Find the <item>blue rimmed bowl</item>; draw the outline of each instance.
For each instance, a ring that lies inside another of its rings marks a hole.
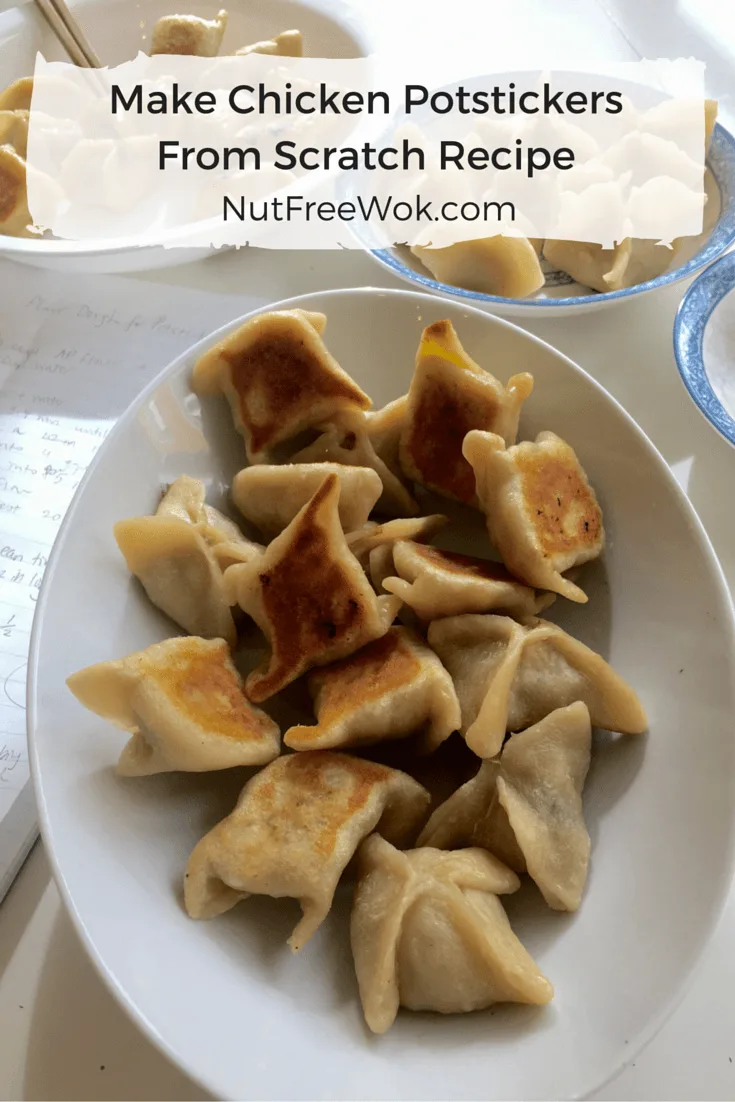
[[[720,124],[716,124],[707,160],[711,175],[705,219],[705,232],[682,245],[671,268],[659,276],[635,286],[611,292],[599,293],[577,283],[565,273],[552,269],[543,261],[546,277],[545,287],[529,298],[514,299],[467,290],[435,280],[428,271],[407,247],[367,248],[378,263],[417,289],[452,297],[492,312],[509,316],[564,316],[577,311],[599,309],[634,296],[647,293],[689,277],[709,264],[735,243],[735,137]],[[716,220],[711,219],[713,208],[716,212]]]
[[[731,444],[735,447],[735,251],[721,258],[704,271],[691,285],[680,304],[674,324],[674,351],[679,372],[691,398],[709,423]]]

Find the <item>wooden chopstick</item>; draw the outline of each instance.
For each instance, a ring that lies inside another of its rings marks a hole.
[[[36,5],[39,9],[53,32],[67,53],[72,63],[80,67],[89,67],[89,63],[76,42],[67,29],[50,0],[35,0]]]
[[[74,64],[80,67],[101,68],[101,63],[87,39],[77,21],[64,0],[34,0]]]

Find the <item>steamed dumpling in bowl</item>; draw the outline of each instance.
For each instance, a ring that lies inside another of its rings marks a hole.
[[[1,145],[0,150],[0,234],[19,237],[27,237],[38,236],[33,228],[31,215],[28,206],[26,183],[26,162],[10,145]]]
[[[627,238],[610,250],[596,243],[558,240],[547,240],[544,245],[544,257],[553,267],[570,275],[578,283],[602,293],[615,291],[634,286],[662,275],[673,261],[674,250],[653,240]]]
[[[0,110],[0,146],[11,146],[20,157],[25,158],[27,154],[29,111],[24,109],[15,110]]]
[[[543,248],[543,257],[555,268],[569,275],[578,283],[601,293],[619,291],[657,278],[669,269],[676,256],[677,249],[688,239],[684,237],[674,240],[671,248],[655,240],[627,237],[611,248],[605,248],[594,242],[546,239]],[[675,142],[681,123],[679,102],[665,101],[640,116],[639,126],[641,131]],[[718,105],[716,100],[704,100],[704,128],[705,154],[708,153],[717,117]]]
[[[513,298],[523,298],[531,295],[544,286],[544,277],[534,245],[526,237],[495,236],[463,242],[436,249],[416,245],[411,247],[411,251],[438,281],[481,293]]]
[[[0,111],[7,111],[30,110],[33,87],[33,77],[22,77],[13,82],[0,93]]]
[[[215,57],[220,49],[227,22],[228,12],[223,9],[212,19],[191,15],[181,15],[175,14],[162,17],[154,25],[151,36],[150,55],[162,54],[185,55],[205,57]]]
[[[299,57],[303,56],[303,41],[301,32],[295,28],[275,35],[273,39],[259,41],[243,47],[235,51],[235,56],[246,56],[253,53],[280,56]]]

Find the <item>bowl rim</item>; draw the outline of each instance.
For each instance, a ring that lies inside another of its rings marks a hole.
[[[729,252],[707,267],[688,288],[677,310],[673,330],[674,355],[680,376],[691,398],[705,418],[727,442],[735,447],[735,420],[727,411],[713,388],[704,362],[703,345],[706,327],[716,307],[735,287],[735,252]]]
[[[209,1073],[193,1066],[188,1056],[175,1048],[137,1004],[99,950],[78,909],[60,863],[45,800],[38,739],[39,660],[48,595],[80,502],[109,442],[121,433],[165,380],[180,371],[186,362],[203,353],[250,318],[267,311],[299,308],[314,309],[316,300],[332,300],[357,295],[413,300],[432,308],[443,300],[456,309],[459,303],[441,296],[399,288],[367,286],[309,292],[259,306],[212,331],[164,366],[118,418],[89,465],[71,501],[57,533],[42,580],[31,631],[27,672],[26,707],[29,762],[39,825],[51,871],[65,907],[84,949],[107,990],[159,1051],[198,1086],[217,1097],[217,1087],[209,1078]],[[729,616],[725,617],[728,637],[731,680],[735,689],[735,605],[721,564],[702,521],[659,450],[625,407],[591,374],[549,342],[509,320],[473,306],[462,304],[467,313],[522,334],[523,338],[547,350],[600,391],[640,439],[682,509],[702,553],[708,562]],[[680,1004],[693,981],[703,955],[722,921],[735,866],[735,813],[729,818],[725,861],[700,946],[667,1003],[663,1005],[634,1040],[616,1055],[599,1079],[569,1097],[574,1101],[584,1099],[610,1082],[651,1042]],[[730,779],[735,807],[735,775]]]
[[[366,247],[366,251],[380,264],[401,278],[428,290],[471,303],[492,304],[520,309],[554,309],[566,307],[600,306],[671,284],[694,274],[717,258],[735,242],[735,137],[720,123],[716,123],[711,144],[732,164],[733,172],[731,187],[724,194],[725,202],[710,236],[697,253],[683,265],[652,279],[630,287],[614,291],[556,298],[513,298],[472,291],[441,282],[428,275],[424,275],[405,264],[396,253],[394,247],[375,249]],[[716,182],[723,194],[723,181],[715,175]]]

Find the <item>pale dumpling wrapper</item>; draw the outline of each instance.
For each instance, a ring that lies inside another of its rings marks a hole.
[[[230,403],[236,428],[244,438],[250,463],[268,462],[274,448],[310,428],[314,428],[349,412],[369,409],[371,400],[342,369],[329,352],[321,337],[326,325],[325,315],[296,310],[264,313],[249,320],[203,355],[194,367],[192,385],[199,395],[224,393]]]
[[[509,1001],[542,1005],[552,999],[554,990],[512,930],[498,895],[515,892],[520,885],[517,876],[489,853],[478,848],[448,853],[428,848],[400,852],[377,833],[370,836],[359,851],[360,872],[351,919],[351,943],[362,1004],[368,1028],[379,1034],[391,1027],[400,1006],[415,1010],[431,1010],[443,1013],[466,1012]]]
[[[328,914],[339,879],[361,841],[375,828],[400,845],[416,831],[428,808],[429,796],[425,789],[405,773],[361,759],[327,750],[281,756],[247,782],[232,813],[218,824],[197,844],[188,862],[184,886],[185,907],[192,918],[209,918],[223,913],[251,894],[298,898],[304,914],[287,942],[295,952],[304,946]]]
[[[7,145],[12,147],[19,157],[25,159],[27,155],[27,149],[29,114],[28,110],[17,109],[12,111],[6,110],[0,110],[0,146]]]
[[[523,618],[518,622],[507,616],[487,614],[458,616],[432,622],[427,639],[453,678],[462,711],[461,730],[469,747],[482,758],[493,758],[500,750],[507,731],[521,731],[559,708],[580,700],[587,705],[593,726],[626,734],[642,734],[647,728],[647,717],[636,692],[602,657],[552,623],[538,618]]]
[[[151,601],[189,634],[215,639],[222,638],[234,646],[237,636],[235,625],[223,580],[223,570],[233,563],[251,562],[260,557],[265,549],[244,536],[233,522],[204,501],[205,490],[201,481],[182,475],[168,489],[160,501],[155,515],[132,518],[117,522],[113,531],[128,568],[140,581]]]
[[[368,435],[377,454],[396,476],[402,476],[399,452],[401,435],[404,426],[408,409],[408,395],[404,394],[380,409],[368,411],[364,416]]]
[[[32,77],[24,77],[16,80],[0,92],[0,111],[30,111],[34,82]]]
[[[388,631],[401,604],[396,597],[377,597],[359,563],[348,547],[339,519],[338,506],[340,491],[338,476],[329,473],[318,490],[289,525],[254,563],[231,566],[224,575],[229,601],[248,613],[268,638],[271,648],[270,658],[247,677],[247,695],[255,701],[263,701],[315,666],[325,665],[347,656]]]
[[[544,241],[544,255],[550,264],[572,276],[578,283],[603,293],[639,285],[664,273],[671,266],[680,244],[687,238],[676,238],[669,249],[654,239],[625,238],[612,249],[604,249],[598,243],[559,240]],[[676,100],[667,100],[646,111],[639,119],[639,130],[676,142],[681,129],[681,103]],[[704,155],[708,156],[718,112],[718,102],[707,98],[704,102]],[[701,109],[701,100],[694,105],[696,111]]]
[[[401,475],[400,467],[392,466],[385,461],[374,446],[367,414],[357,411],[344,416],[334,424],[324,427],[319,437],[292,457],[292,462],[307,463],[336,463],[369,467],[379,475],[382,485],[382,493],[377,506],[378,511],[391,516],[416,516],[419,507]]]
[[[371,549],[368,555],[368,574],[375,590],[378,595],[384,595],[388,592],[384,587],[384,581],[395,574],[394,557],[393,553],[395,544],[383,543]]]
[[[213,639],[222,637],[231,645],[235,644],[237,635],[229,600],[225,589],[223,572],[208,542],[195,525],[176,517],[156,516],[143,516],[120,521],[113,527],[114,536],[130,571],[142,584],[151,602],[188,633]]]
[[[458,729],[461,719],[459,705],[451,678],[433,651],[414,633],[403,627],[393,627],[386,634],[345,659],[309,675],[309,690],[313,697],[317,721],[316,726],[296,726],[287,731],[284,738],[285,744],[296,750],[325,749],[363,745],[420,734],[423,750],[431,751]]]
[[[268,763],[280,753],[280,733],[276,722],[248,701],[242,689],[242,679],[233,664],[227,644],[221,639],[207,640],[195,637],[176,637],[118,660],[98,663],[73,674],[66,683],[82,705],[133,735],[120,756],[117,769],[122,776],[141,776],[170,771],[200,772]]]
[[[374,470],[358,466],[342,466],[336,463],[298,462],[280,465],[259,464],[243,469],[233,479],[231,492],[234,503],[246,518],[268,536],[278,535],[289,524],[322,484],[327,475],[332,474],[338,478],[340,490],[338,507],[341,524],[347,533],[364,526],[382,491],[382,483]]]
[[[528,871],[549,905],[556,910],[577,911],[586,884],[591,844],[584,819],[581,794],[590,764],[591,726],[587,705],[577,702],[553,712],[534,725],[511,736],[497,759],[484,761],[477,774],[434,811],[416,843],[443,849],[473,844],[488,849],[517,872]]]
[[[412,518],[398,518],[383,523],[369,522],[360,529],[348,533],[347,541],[353,553],[364,566],[369,561],[369,556],[374,549],[385,546],[393,547],[400,541],[409,540],[422,543],[432,538],[448,524],[448,518],[442,514],[433,514],[422,517]]]
[[[512,574],[529,585],[555,592],[581,604],[587,601],[587,595],[570,580],[562,576],[565,571],[599,557],[603,549],[605,536],[602,513],[594,491],[572,448],[556,434],[547,431],[539,434],[534,442],[526,441],[505,449],[503,440],[496,434],[474,431],[464,441],[463,450],[474,471],[479,501],[484,512],[491,541]]]
[[[499,433],[508,444],[516,439],[521,407],[533,388],[532,375],[525,373],[513,376],[505,388],[496,378],[476,364],[465,352],[450,321],[438,321],[423,331],[417,354],[400,442],[400,460],[405,475],[433,490],[468,504],[476,504],[475,477],[472,468],[462,452],[462,444],[466,434],[475,428]]]
[[[639,119],[638,126],[642,132],[653,133],[662,138],[676,142],[681,132],[682,110],[681,100],[675,99],[667,99],[644,112]],[[718,114],[718,101],[706,98],[703,105],[704,113],[704,137],[705,157],[709,150]],[[696,111],[702,111],[702,100],[693,100],[690,106]]]
[[[33,221],[28,207],[25,160],[10,145],[1,145],[0,150],[0,234],[19,237],[38,236],[33,228]]]
[[[164,54],[215,57],[219,52],[226,27],[228,12],[222,8],[212,20],[193,15],[169,15],[161,17],[154,25],[151,34],[150,55]]]
[[[544,287],[545,280],[534,245],[525,237],[495,235],[436,248],[413,245],[410,250],[439,282],[485,294],[511,298],[526,298]]]
[[[638,285],[661,275],[669,268],[674,257],[674,250],[654,240],[626,238],[613,248],[604,248],[598,243],[547,239],[544,244],[544,256],[553,267],[568,274],[578,283],[602,293],[611,292]]]
[[[534,615],[550,602],[547,594],[539,594],[513,577],[501,563],[447,551],[407,539],[395,543],[392,548],[392,564],[378,558],[369,560],[382,591],[395,594],[425,622],[450,616],[501,610],[513,615]],[[392,570],[392,574],[383,574],[383,568]]]
[[[214,507],[207,504],[205,498],[206,491],[203,481],[184,475],[174,481],[163,496],[156,510],[156,516],[172,516],[188,521],[197,527],[211,546],[235,543],[242,545],[241,561],[256,557],[264,551],[264,546],[246,538],[235,522]]]
[[[272,39],[259,41],[239,49],[235,52],[235,56],[246,56],[252,53],[280,56],[299,57],[303,56],[303,41],[301,32],[295,28],[277,34]]]

